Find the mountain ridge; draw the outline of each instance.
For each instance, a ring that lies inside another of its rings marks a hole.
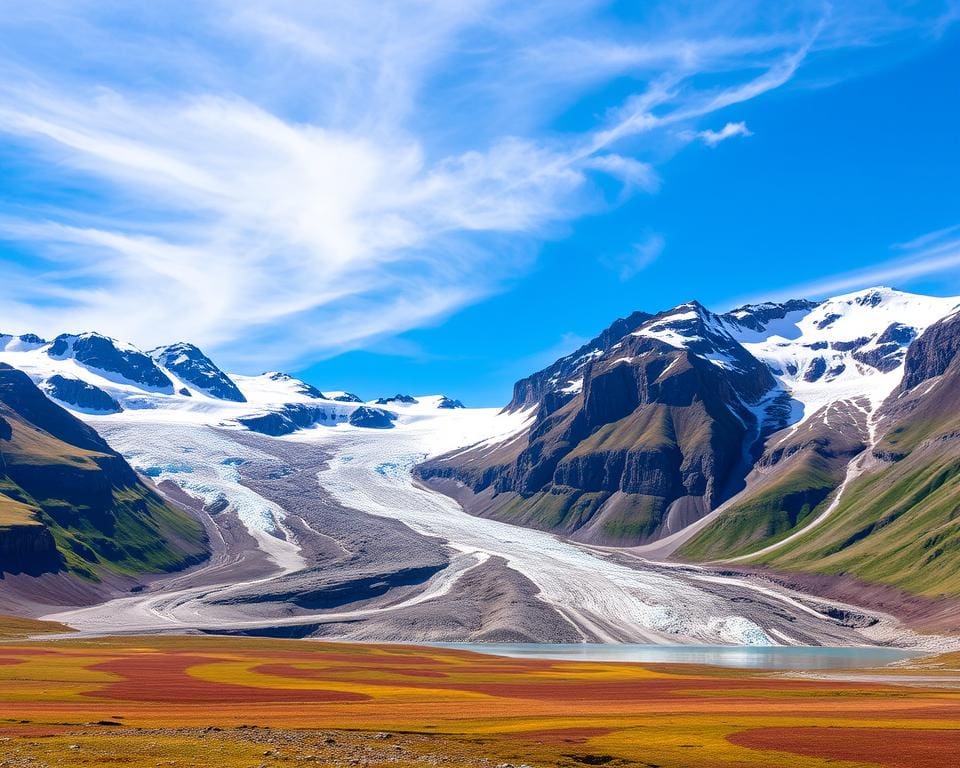
[[[620,319],[592,342],[518,383],[508,409],[522,403],[531,414],[527,429],[503,445],[483,445],[426,461],[416,470],[422,481],[453,495],[472,513],[555,531],[585,542],[623,546],[653,542],[689,528],[714,509],[719,515],[678,548],[682,558],[710,560],[745,556],[793,536],[828,509],[874,453],[894,455],[885,437],[892,407],[884,404],[904,388],[912,391],[930,377],[942,377],[960,351],[958,336],[942,327],[960,309],[960,299],[921,296],[879,286],[818,301],[794,300],[747,305],[717,315],[698,302],[688,302],[656,314],[635,313],[633,326]],[[665,390],[658,390],[665,372],[675,375],[693,362],[700,370],[719,369],[729,392],[715,379],[706,388],[694,389],[689,411],[680,420]],[[700,472],[697,504],[676,490],[676,471],[688,471],[693,464]],[[559,417],[587,423],[582,433],[563,432],[550,444],[543,444]],[[625,459],[648,477],[660,478],[658,487],[632,485],[619,463]],[[676,424],[687,424],[698,407],[699,439],[678,442]],[[716,458],[716,447],[726,444],[726,455],[739,443],[742,474]],[[655,503],[625,505],[623,496],[654,490]],[[604,391],[605,414],[587,406],[596,390]],[[612,463],[607,433],[623,435]],[[637,336],[661,343],[660,347],[638,348]],[[703,408],[719,393],[723,409]],[[741,429],[732,428],[720,410],[740,421]],[[576,501],[557,512],[558,500],[572,497]],[[621,367],[615,387],[609,371]],[[545,466],[545,471],[532,477],[529,469]],[[539,392],[539,401],[530,403],[531,392]],[[757,374],[752,364],[762,365],[765,373]]]

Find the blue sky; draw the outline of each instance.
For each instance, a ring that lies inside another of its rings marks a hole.
[[[503,404],[515,379],[571,350],[614,319],[636,309],[658,310],[695,297],[717,310],[768,297],[830,295],[877,283],[940,294],[960,293],[960,6],[955,2],[618,3],[614,2],[365,2],[318,4],[271,0],[150,3],[40,0],[25,9],[11,2],[0,19],[0,330],[49,334],[93,329],[148,346],[186,338],[200,344],[227,368],[248,373],[277,368],[300,372],[319,387],[348,388],[364,395],[442,391],[476,405]]]

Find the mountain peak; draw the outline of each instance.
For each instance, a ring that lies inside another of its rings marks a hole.
[[[221,370],[196,346],[190,343],[181,341],[165,346],[157,347],[149,352],[151,359],[183,381],[209,396],[219,399],[237,402],[247,402],[245,397],[234,382]]]
[[[122,383],[132,383],[160,392],[173,393],[173,383],[151,357],[134,346],[95,332],[85,332],[78,334],[60,334],[45,350],[49,357],[59,360],[71,358],[85,367],[92,369],[105,378]]]

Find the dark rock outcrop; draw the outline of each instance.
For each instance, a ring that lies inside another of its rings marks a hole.
[[[904,376],[898,392],[903,392],[912,389],[924,381],[943,374],[960,351],[960,314],[955,314],[933,325],[909,346],[904,362]]]
[[[409,395],[397,394],[391,397],[381,397],[375,401],[377,405],[406,404],[417,404],[419,400]]]
[[[803,375],[803,379],[808,382],[816,382],[827,372],[827,361],[822,357],[815,357],[810,363]]]
[[[334,407],[309,405],[304,403],[289,403],[278,409],[237,418],[236,422],[252,431],[271,436],[281,436],[318,425],[333,425],[344,422],[347,418],[345,414]]]
[[[819,302],[799,299],[782,302],[768,302],[760,304],[744,305],[733,310],[722,316],[725,320],[734,322],[743,327],[758,332],[764,331],[771,322],[784,319],[789,314],[795,312],[808,312],[819,306]],[[838,319],[840,315],[832,315],[821,324],[821,328]]]
[[[49,356],[56,359],[72,358],[83,365],[102,373],[115,375],[126,381],[169,393],[173,393],[173,383],[156,364],[150,356],[131,347],[121,346],[113,339],[94,333],[85,333],[80,335],[64,334],[57,337],[46,351]]]
[[[0,573],[21,574],[36,576],[61,570],[64,560],[57,548],[54,537],[46,526],[37,524],[0,526]]]
[[[894,342],[887,342],[862,350],[853,351],[851,356],[857,361],[870,366],[884,373],[892,371],[898,368],[904,360],[906,350],[904,345]]]
[[[58,401],[74,407],[83,411],[102,414],[118,413],[123,410],[118,401],[100,388],[76,378],[69,378],[56,373],[42,383],[42,388],[49,396]]]
[[[450,397],[443,396],[438,403],[437,408],[442,409],[461,409],[465,407],[463,403],[459,400],[448,398]]]
[[[394,413],[383,409],[366,406],[360,406],[353,411],[349,418],[349,423],[354,426],[360,427],[381,429],[392,428],[397,417]]]
[[[155,362],[174,374],[183,381],[212,397],[235,402],[246,402],[246,399],[234,382],[222,371],[197,347],[188,343],[178,342],[174,344],[153,349],[149,353]]]

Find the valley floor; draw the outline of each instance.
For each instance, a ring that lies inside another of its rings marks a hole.
[[[960,655],[924,658],[882,669],[801,677],[784,673],[676,665],[519,660],[423,647],[238,638],[152,637],[8,640],[0,643],[0,767],[150,766],[275,766],[312,764],[336,766],[522,766],[636,766],[741,768],[771,766],[799,768],[932,768],[952,764],[960,746]],[[17,622],[15,632],[49,631]]]
[[[838,645],[884,643],[943,650],[942,639],[911,634],[889,616],[813,597],[748,576],[736,576],[701,567],[660,563],[587,548],[547,534],[467,515],[454,500],[415,484],[410,469],[426,457],[515,425],[475,421],[476,414],[412,417],[400,428],[384,431],[321,427],[281,440],[233,430],[136,423],[98,425],[108,439],[140,470],[157,478],[176,498],[201,500],[215,554],[206,566],[153,583],[149,589],[93,606],[46,611],[47,617],[90,634],[194,631],[383,641],[609,642]]]

